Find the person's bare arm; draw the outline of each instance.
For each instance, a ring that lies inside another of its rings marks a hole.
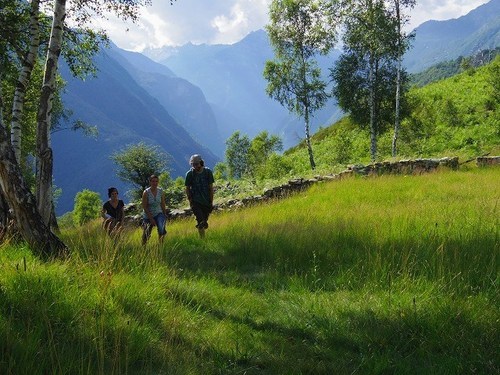
[[[186,186],[185,188],[186,196],[189,202],[189,203],[191,207],[192,203],[191,191],[189,186]]]
[[[167,215],[166,198],[165,192],[162,192],[161,201],[161,205],[162,211],[165,216]]]
[[[209,184],[209,191],[210,203],[213,208],[214,191],[213,184]]]
[[[121,206],[120,209],[120,211],[117,218],[118,220],[118,221],[122,222],[124,219],[124,206]]]

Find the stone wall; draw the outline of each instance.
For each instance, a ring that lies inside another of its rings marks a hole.
[[[319,176],[309,179],[305,179],[301,178],[289,180],[288,183],[265,190],[262,195],[257,195],[248,197],[241,199],[232,199],[215,205],[213,210],[218,211],[232,210],[267,201],[284,198],[290,195],[304,190],[312,185],[321,181],[330,181],[355,176],[378,176],[386,174],[411,175],[416,175],[432,172],[441,168],[445,168],[455,170],[459,168],[459,157],[446,157],[438,159],[425,159],[403,160],[395,162],[384,161],[366,165],[352,165],[347,167],[347,169],[337,174],[323,176]],[[171,210],[168,215],[169,220],[188,217],[192,215],[192,210],[189,208]],[[492,157],[477,157],[477,166],[497,165],[500,164],[500,156],[494,156]],[[126,222],[140,224],[141,215],[128,215],[127,212],[137,212],[137,205],[128,205],[126,208]]]
[[[483,157],[479,157],[476,159],[477,163],[478,166],[481,167],[492,165],[499,165],[500,163],[500,156],[481,156]]]

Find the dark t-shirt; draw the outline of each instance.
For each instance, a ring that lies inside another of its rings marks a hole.
[[[190,188],[193,201],[205,206],[209,207],[211,205],[209,185],[214,183],[214,179],[212,171],[208,168],[205,167],[200,174],[191,169],[186,173],[185,186]]]
[[[107,211],[105,212],[113,218],[119,220],[119,221],[123,219],[121,216],[121,210],[124,206],[124,202],[121,200],[119,200],[116,208],[115,208],[111,205],[110,201],[105,202],[103,206],[103,209]]]

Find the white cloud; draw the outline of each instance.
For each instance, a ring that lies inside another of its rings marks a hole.
[[[271,0],[240,0],[230,7],[227,13],[224,13],[214,16],[210,23],[214,33],[210,43],[233,43],[240,40],[250,32],[264,27],[268,20],[267,14],[268,4]]]
[[[232,36],[236,34],[240,34],[240,30],[248,28],[248,19],[244,11],[239,4],[235,4],[232,8],[230,12],[230,16],[228,17],[225,15],[219,15],[213,18],[211,22],[211,26],[216,30],[219,35],[219,43],[224,43],[225,37],[230,36],[229,38],[232,39]]]
[[[189,42],[196,44],[214,44],[218,43],[229,44],[239,41],[250,32],[264,28],[268,21],[268,7],[272,0],[177,0],[172,6],[168,0],[153,0],[152,6],[142,10],[142,16],[137,24],[127,23],[114,19],[104,22],[100,22],[101,26],[106,29],[112,41],[120,47],[126,49],[140,51],[148,46],[153,47],[184,45]],[[417,5],[411,12],[410,27],[414,28],[428,20],[444,20],[459,17],[489,0],[417,0]]]

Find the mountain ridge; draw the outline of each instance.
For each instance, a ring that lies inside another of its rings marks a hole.
[[[441,21],[431,20],[423,23],[415,29],[416,36],[411,48],[405,55],[403,62],[409,73],[415,73],[421,71],[439,62],[456,59],[461,56],[469,56],[482,50],[493,49],[500,45],[500,0],[493,0],[476,8],[465,15],[455,19]]]

